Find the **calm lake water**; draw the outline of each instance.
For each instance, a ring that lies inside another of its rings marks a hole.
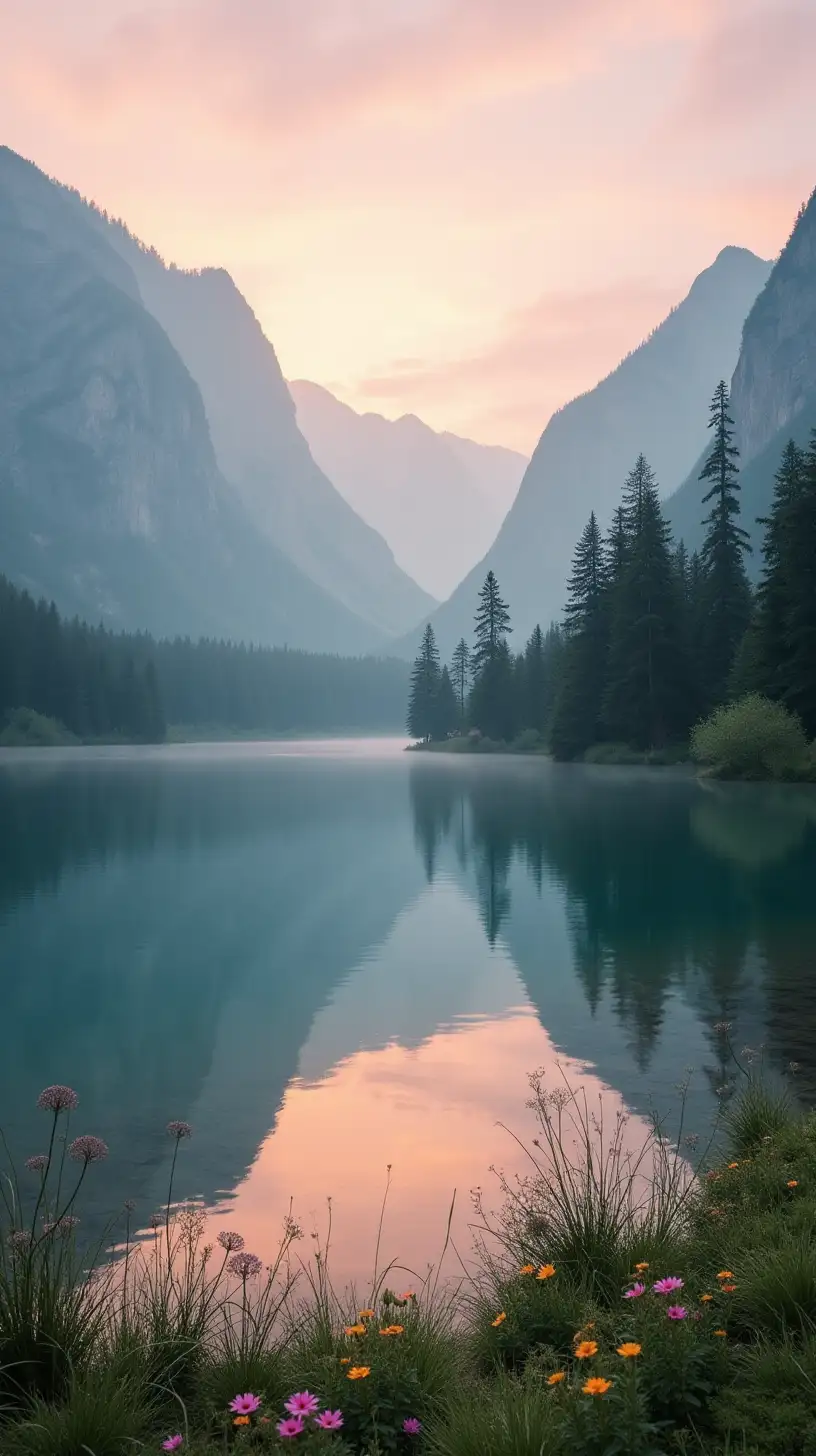
[[[369,1273],[388,1164],[393,1169],[382,1252],[421,1272],[440,1250],[454,1189],[456,1245],[469,1250],[470,1190],[478,1184],[498,1203],[492,1166],[521,1171],[524,1157],[506,1129],[530,1138],[527,1073],[544,1066],[639,1118],[653,1106],[677,1122],[678,1084],[693,1065],[685,1127],[706,1136],[726,1074],[712,1023],[731,1019],[736,1045],[760,1047],[775,1074],[799,1062],[794,1084],[803,1100],[816,1101],[816,793],[807,789],[701,784],[681,773],[555,766],[538,761],[405,754],[395,741],[5,753],[0,758],[0,1121],[16,1157],[42,1151],[48,1119],[33,1106],[44,1085],[66,1081],[81,1094],[71,1131],[98,1133],[110,1144],[110,1159],[89,1172],[83,1215],[89,1228],[132,1197],[142,1227],[165,1195],[172,1147],[162,1129],[171,1117],[190,1121],[195,1135],[180,1148],[176,1192],[205,1199],[216,1228],[235,1228],[261,1255],[271,1253],[290,1202],[306,1230],[324,1229],[331,1196],[334,1276],[341,1281]]]

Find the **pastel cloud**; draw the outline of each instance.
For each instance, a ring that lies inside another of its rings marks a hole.
[[[769,114],[788,114],[792,108],[798,108],[800,125],[805,126],[807,112],[816,126],[816,87],[814,83],[814,59],[816,55],[816,6],[812,0],[799,0],[795,3],[777,3],[751,11],[750,7],[729,10],[703,35],[691,57],[687,80],[676,105],[665,119],[667,127],[695,125],[706,128],[713,123],[729,131],[752,124],[765,125]]]

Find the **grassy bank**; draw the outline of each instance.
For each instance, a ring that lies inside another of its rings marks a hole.
[[[167,1207],[154,1216],[150,1237],[134,1244],[129,1207],[111,1231],[120,1256],[82,1277],[89,1257],[78,1250],[82,1190],[105,1146],[92,1137],[61,1141],[75,1096],[68,1088],[48,1088],[41,1098],[47,1151],[4,1185],[5,1221],[0,1259],[0,1448],[7,1456],[123,1456],[125,1452],[176,1450],[198,1456],[234,1451],[422,1452],[437,1456],[654,1456],[694,1452],[813,1456],[816,1451],[816,1244],[816,1118],[799,1114],[785,1096],[768,1093],[741,1053],[735,1059],[742,1091],[725,1100],[716,1155],[683,1138],[673,1146],[656,1127],[634,1154],[621,1116],[608,1126],[577,1090],[531,1079],[540,1126],[528,1180],[507,1185],[499,1222],[479,1220],[479,1271],[453,1288],[432,1276],[409,1289],[386,1267],[359,1299],[334,1289],[323,1248],[303,1255],[299,1229],[287,1219],[273,1264],[264,1266],[232,1231],[204,1248],[202,1210],[172,1203],[190,1127],[172,1122],[173,1164]]]

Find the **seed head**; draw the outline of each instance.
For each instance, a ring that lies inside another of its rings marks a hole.
[[[102,1139],[93,1135],[83,1135],[75,1139],[70,1145],[68,1151],[72,1159],[83,1162],[86,1164],[103,1159],[108,1155],[108,1146]]]
[[[245,1245],[245,1240],[241,1235],[235,1232],[223,1231],[217,1235],[217,1241],[226,1252],[236,1253],[242,1250]]]
[[[188,1122],[175,1120],[168,1123],[166,1131],[170,1136],[175,1138],[179,1141],[192,1136],[192,1127]]]
[[[227,1267],[229,1272],[243,1279],[255,1277],[260,1273],[263,1267],[262,1260],[253,1253],[237,1252],[228,1260]]]
[[[52,1111],[58,1113],[63,1110],[70,1111],[76,1108],[79,1100],[75,1091],[64,1085],[56,1084],[46,1088],[40,1093],[36,1104],[39,1109]]]
[[[48,1167],[49,1161],[48,1155],[43,1154],[32,1156],[25,1161],[25,1166],[29,1171],[39,1172],[43,1171]]]

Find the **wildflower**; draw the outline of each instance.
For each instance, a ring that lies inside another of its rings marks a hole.
[[[668,1306],[667,1313],[667,1318],[674,1320],[682,1320],[686,1318],[688,1313],[687,1309],[683,1306],[679,1305]]]
[[[103,1159],[108,1155],[108,1146],[102,1139],[93,1135],[82,1135],[73,1140],[69,1147],[68,1151],[71,1158],[86,1164]]]
[[[547,1378],[547,1384],[550,1386],[555,1386],[565,1380],[567,1374],[563,1371],[556,1371]]]
[[[28,1170],[36,1172],[44,1171],[48,1167],[49,1161],[48,1155],[40,1154],[28,1158],[25,1162],[25,1166]]]
[[[583,1340],[576,1345],[575,1352],[576,1359],[584,1359],[593,1357],[597,1353],[598,1347],[597,1342],[590,1340]]]
[[[583,1393],[595,1396],[601,1396],[607,1393],[612,1385],[612,1381],[598,1377],[592,1377],[585,1382],[582,1388]]]
[[[498,1327],[507,1319],[506,1312],[502,1311],[492,1322],[492,1327]]]
[[[27,1230],[14,1230],[7,1235],[7,1243],[14,1253],[20,1254],[29,1250],[33,1242],[33,1235]]]
[[[731,1271],[727,1270],[721,1270],[716,1276],[718,1280],[731,1280],[735,1277]]]
[[[410,1290],[403,1293],[400,1297],[403,1300],[416,1300],[416,1296],[414,1291]]]
[[[520,1268],[519,1273],[526,1276],[535,1273],[535,1266],[532,1264],[525,1264]]]
[[[720,1287],[723,1292],[730,1294],[736,1291],[737,1286],[733,1283],[723,1283]]]
[[[366,1379],[370,1374],[370,1367],[360,1366],[355,1366],[348,1371],[347,1378],[353,1380]]]
[[[707,1303],[713,1301],[713,1295],[709,1293],[706,1293],[700,1296],[700,1302]]]
[[[625,1291],[623,1297],[626,1299],[633,1299],[641,1297],[645,1292],[645,1284],[641,1282],[636,1282],[629,1290]]]
[[[727,1337],[727,1332],[723,1329],[717,1329],[713,1331],[714,1336],[721,1337]]]
[[[169,1122],[166,1128],[167,1134],[179,1141],[185,1138],[191,1138],[193,1129],[191,1125],[187,1122],[174,1120]]]
[[[335,1431],[341,1429],[343,1425],[343,1418],[341,1410],[334,1411],[326,1410],[315,1417],[315,1425],[322,1430]]]
[[[536,1277],[539,1280],[544,1281],[554,1276],[556,1272],[555,1266],[552,1264],[545,1264],[540,1267]]]
[[[250,1417],[247,1415],[239,1415],[233,1419],[233,1425],[238,1427],[250,1425]]]
[[[735,1169],[739,1167],[739,1161],[732,1161],[727,1165],[729,1170]]]
[[[222,1231],[217,1236],[217,1241],[222,1248],[229,1253],[235,1253],[239,1252],[244,1248],[245,1242],[243,1237],[236,1232]]]
[[[293,1438],[298,1436],[303,1433],[304,1427],[302,1417],[290,1417],[277,1423],[276,1428],[278,1435],[282,1438]]]
[[[58,1231],[61,1237],[67,1238],[80,1223],[80,1218],[74,1215],[66,1214],[55,1222],[44,1225],[44,1232],[47,1233]]]
[[[162,1444],[161,1449],[167,1452],[173,1452],[178,1450],[183,1444],[183,1436],[179,1433],[167,1438]]]
[[[292,1395],[284,1404],[284,1408],[291,1416],[306,1416],[315,1414],[319,1409],[320,1404],[319,1399],[308,1391],[303,1391]]]
[[[46,1088],[40,1093],[36,1104],[39,1109],[52,1111],[58,1113],[63,1110],[70,1111],[74,1110],[78,1104],[78,1097],[74,1090],[67,1086],[56,1084]]]
[[[791,1189],[798,1187],[798,1181],[794,1179],[788,1180],[788,1181],[786,1186]]]
[[[617,1348],[617,1353],[624,1358],[631,1358],[639,1356],[642,1351],[641,1345],[635,1342],[624,1342],[621,1346]]]
[[[339,1364],[344,1365],[350,1364],[350,1357],[341,1357]]]
[[[399,1336],[405,1331],[403,1326],[394,1324],[379,1330],[380,1336]]]
[[[683,1280],[674,1276],[670,1276],[654,1283],[652,1287],[654,1293],[659,1294],[669,1294],[675,1291],[683,1288],[684,1284]]]
[[[359,1323],[345,1328],[345,1334],[348,1336],[354,1336],[366,1334],[366,1325]]]
[[[229,1409],[235,1413],[242,1415],[250,1415],[256,1412],[259,1408],[261,1404],[261,1398],[249,1392],[237,1396],[229,1403]]]
[[[421,1423],[417,1418],[409,1417],[404,1420],[402,1429],[404,1433],[410,1435],[419,1435],[422,1429]]]
[[[732,1028],[733,1022],[726,1020],[717,1021],[713,1026],[713,1030],[719,1034],[726,1035]]]
[[[238,1252],[228,1260],[227,1267],[229,1272],[245,1280],[254,1277],[259,1274],[263,1266],[260,1258],[252,1253]]]
[[[358,1312],[358,1319],[361,1320],[375,1317],[375,1310],[368,1308]]]
[[[641,1273],[649,1269],[649,1262],[643,1261],[636,1264],[635,1267],[636,1272]]]

